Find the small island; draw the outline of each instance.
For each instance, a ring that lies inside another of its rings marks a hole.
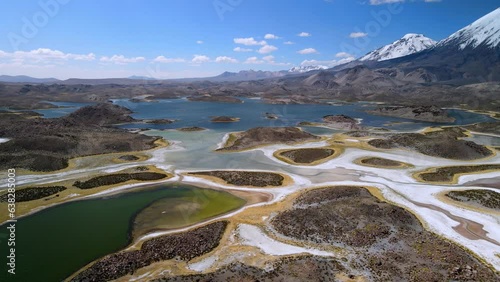
[[[276,173],[269,172],[251,171],[202,171],[200,172],[191,172],[187,174],[190,175],[200,177],[206,177],[210,180],[222,180],[222,184],[228,184],[238,186],[267,187],[275,187],[282,186],[292,181],[290,178],[283,175]]]
[[[376,157],[364,157],[366,158],[362,158],[355,160],[355,163],[365,166],[383,168],[396,168],[394,169],[402,168],[406,168],[413,167],[411,166],[413,165],[402,162]]]
[[[67,189],[65,186],[49,186],[45,187],[31,187],[20,189],[15,190],[15,198],[16,202],[24,202],[36,200],[44,198],[50,196],[54,195]],[[8,202],[8,194],[2,194],[0,197],[0,202]]]
[[[184,132],[188,132],[203,131],[207,129],[205,128],[195,126],[191,127],[187,127],[179,128],[176,130]]]
[[[458,202],[475,207],[493,209],[491,210],[500,211],[500,193],[490,190],[483,189],[479,190],[475,188],[474,190],[452,191],[445,194],[445,196]]]
[[[174,120],[166,119],[154,119],[150,120],[144,120],[145,123],[150,124],[170,124],[174,122]]]
[[[451,123],[455,121],[455,118],[449,116],[448,111],[447,111],[435,106],[388,106],[384,107],[380,107],[377,109],[366,112],[373,115],[387,116],[396,117],[415,120],[431,122],[440,123]]]
[[[350,130],[359,130],[363,128],[359,125],[359,121],[351,117],[342,114],[340,115],[328,115],[323,117],[323,122],[329,127],[337,129]]]
[[[290,164],[297,165],[316,165],[327,161],[334,158],[341,153],[341,149],[337,149],[325,147],[323,148],[307,148],[291,149],[287,149],[276,151],[273,155],[278,159]]]
[[[236,117],[222,116],[216,116],[218,117],[213,117],[211,120],[211,122],[218,123],[226,123],[237,122],[241,119]]]
[[[457,127],[447,127],[445,128],[433,128],[425,130],[423,133],[407,133],[385,134],[378,134],[366,132],[358,132],[348,133],[352,136],[359,136],[366,133],[366,136],[375,136],[382,137],[368,141],[369,145],[379,149],[392,149],[403,148],[419,152],[425,155],[455,160],[475,160],[485,158],[493,155],[493,152],[485,146],[471,141],[460,140],[467,135],[465,130]]]
[[[276,144],[295,144],[303,142],[316,141],[321,140],[321,137],[305,132],[298,128],[294,127],[256,127],[243,132],[233,133],[229,134],[229,137],[222,148],[217,149],[217,151],[235,151],[246,150],[260,146]]]
[[[210,102],[229,103],[243,103],[243,101],[237,98],[229,96],[223,96],[209,95],[206,95],[202,96],[194,96],[186,98],[190,101],[195,102]]]
[[[163,179],[171,176],[163,173],[151,172],[139,172],[137,173],[121,173],[111,174],[100,176],[94,177],[88,180],[84,181],[75,181],[73,185],[74,186],[81,189],[88,189],[117,184],[127,182],[132,180],[137,181],[154,181]]]
[[[457,177],[464,174],[483,173],[490,171],[496,171],[500,170],[500,164],[490,164],[488,165],[479,165],[457,166],[453,166],[434,168],[421,172],[415,173],[415,178],[418,180],[428,182],[453,183],[457,183]]]
[[[275,120],[279,118],[278,115],[271,113],[266,112],[264,115],[266,119]]]

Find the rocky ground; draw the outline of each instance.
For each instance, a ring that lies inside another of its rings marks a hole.
[[[199,131],[203,131],[207,129],[204,128],[195,126],[193,127],[185,127],[176,129],[179,131],[188,132]]]
[[[64,117],[52,119],[35,118],[23,114],[19,115],[15,113],[5,114],[5,118],[0,118],[0,136],[12,139],[8,142],[0,144],[0,169],[13,168],[22,168],[34,171],[53,171],[67,167],[69,158],[98,154],[144,150],[154,148],[157,137],[152,137],[131,133],[125,130],[109,127],[113,124],[134,121],[130,116],[130,110],[111,104],[96,104],[98,105],[84,107]]]
[[[359,122],[355,119],[351,117],[344,115],[328,115],[323,117],[323,121],[327,126],[338,129],[349,130],[360,130],[362,127],[358,124]]]
[[[461,166],[457,166],[443,167],[437,168],[432,172],[424,172],[419,174],[418,177],[425,181],[434,182],[449,182],[453,181],[455,175],[465,173],[463,174],[470,173],[479,172],[489,170],[500,170],[500,164],[493,164],[489,165],[479,165]]]
[[[218,151],[229,151],[250,149],[251,148],[262,145],[267,145],[279,143],[286,144],[291,144],[300,142],[320,140],[322,138],[303,131],[298,128],[292,127],[256,127],[243,132],[236,134],[234,140],[229,140],[225,147],[217,150]]]
[[[483,133],[486,133],[500,135],[500,122],[499,121],[495,122],[491,122],[479,123],[463,127],[471,131]]]
[[[189,175],[195,175],[210,176],[219,178],[229,184],[239,186],[251,186],[258,187],[275,186],[279,186],[283,185],[284,177],[276,173],[264,172],[240,171],[209,171],[205,172],[197,172],[189,173]]]
[[[74,182],[73,186],[82,189],[89,189],[104,186],[122,183],[132,180],[143,181],[150,181],[159,180],[167,177],[167,175],[165,174],[153,172],[141,172],[137,173],[121,173],[106,175],[95,177],[85,181],[78,181]]]
[[[152,120],[147,120],[146,123],[151,124],[170,124],[174,122],[174,120],[166,119],[156,119]]]
[[[327,158],[331,156],[335,153],[335,150],[326,148],[304,148],[300,149],[296,149],[288,150],[278,153],[280,154],[278,155],[289,159],[295,163],[304,164],[308,164]]]
[[[45,187],[32,187],[20,189],[16,189],[15,194],[15,202],[25,202],[44,198],[49,196],[54,195],[67,189],[66,187],[62,186],[49,186]],[[0,202],[8,202],[8,194],[2,194],[0,197]]]
[[[405,165],[406,164],[397,161],[381,158],[376,157],[373,157],[369,158],[365,158],[361,160],[360,161],[361,164],[364,164],[372,166],[383,167],[400,167]]]
[[[455,121],[455,118],[449,116],[447,111],[435,106],[392,106],[390,107],[380,107],[375,110],[368,111],[368,113],[375,115],[388,116],[403,118],[422,121],[432,122],[447,123],[451,123]]]
[[[358,187],[334,187],[318,189],[308,192],[297,198],[293,208],[282,212],[272,219],[272,225],[277,232],[295,239],[314,243],[344,247],[351,249],[355,256],[348,257],[347,265],[354,271],[364,273],[373,281],[497,281],[500,277],[467,252],[451,242],[444,240],[432,233],[425,230],[415,216],[403,209],[378,200],[365,189]]]
[[[487,157],[493,154],[487,147],[475,143],[471,141],[466,141],[459,139],[466,136],[463,130],[456,127],[424,133],[403,133],[379,135],[385,137],[382,139],[374,139],[369,141],[368,144],[376,148],[385,149],[404,148],[416,151],[423,154],[435,157],[458,160],[474,160]],[[351,136],[356,136],[361,133],[350,133]],[[372,135],[370,132],[366,134]]]
[[[132,274],[138,269],[159,261],[177,258],[184,261],[188,261],[209,252],[218,246],[227,226],[228,221],[219,221],[214,223],[185,232],[162,236],[151,239],[144,242],[140,250],[119,252],[105,257],[96,262],[87,269],[76,275],[71,281],[92,282],[113,280],[128,274]]]
[[[452,191],[447,193],[446,196],[456,201],[463,202],[488,208],[500,211],[500,193],[494,191],[488,190],[465,190],[463,191]]]
[[[119,157],[120,160],[127,161],[135,161],[140,159],[140,158],[134,155],[123,155]]]
[[[239,118],[226,116],[216,116],[218,117],[213,117],[211,120],[211,122],[221,123],[230,122],[235,122],[239,121]]]
[[[336,276],[344,269],[342,265],[335,260],[330,258],[307,256],[300,256],[298,257],[286,257],[281,259],[274,263],[266,270],[247,265],[240,263],[235,263],[220,269],[213,273],[162,278],[152,281],[159,282],[181,282],[196,281],[200,282],[219,281],[260,281],[264,282],[277,281],[297,282],[308,281],[337,281]]]

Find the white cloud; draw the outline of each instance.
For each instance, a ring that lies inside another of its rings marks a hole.
[[[354,56],[346,52],[340,52],[336,54],[335,57],[340,58],[345,58],[352,57]]]
[[[279,49],[278,48],[272,45],[266,45],[262,47],[257,51],[257,52],[261,54],[267,54],[275,51]]]
[[[349,35],[351,39],[352,38],[358,38],[365,37],[369,34],[361,32],[360,32],[354,32]]]
[[[247,64],[253,64],[257,65],[259,64],[263,64],[264,62],[263,60],[259,60],[259,58],[255,57],[251,57],[249,58],[248,58],[242,63]]]
[[[302,54],[316,54],[319,52],[316,49],[312,48],[305,48],[307,49],[303,49],[297,52],[297,53]]]
[[[321,65],[326,66],[331,68],[332,67],[350,62],[356,59],[353,57],[348,57],[338,60],[328,60],[324,61],[314,60],[305,60],[300,64],[303,66],[316,66]]]
[[[120,65],[131,63],[136,63],[144,61],[146,59],[143,57],[132,57],[128,58],[122,55],[113,55],[112,57],[104,56],[100,58],[100,61],[106,63],[107,63],[122,64]]]
[[[272,65],[287,66],[291,65],[290,63],[286,63],[278,62],[275,61],[275,57],[271,55],[267,55],[269,56],[265,56],[260,59],[257,57],[250,57],[246,59],[243,63],[246,64],[267,64]]]
[[[295,44],[295,43],[291,41],[287,41],[282,44],[291,45]]]
[[[300,37],[309,37],[312,35],[310,33],[306,32],[302,32],[297,35]]]
[[[46,64],[51,63],[62,63],[65,61],[73,60],[78,61],[92,61],[96,59],[95,53],[84,54],[80,54],[66,53],[58,50],[54,50],[46,48],[40,48],[35,50],[27,51],[16,51],[11,53],[0,50],[0,59],[5,60],[19,64],[35,64],[42,63]]]
[[[267,62],[274,62],[275,57],[271,55],[267,55],[269,56],[264,56],[262,59]]]
[[[205,42],[201,40],[199,40],[195,42],[198,44],[202,44]]]
[[[262,40],[263,41],[257,41],[252,37],[248,37],[250,38],[235,38],[233,39],[234,43],[249,46],[261,45],[265,45],[267,44],[266,41]]]
[[[210,62],[210,58],[208,56],[202,55],[194,55],[192,60],[191,61],[192,63],[199,64],[203,63]]]
[[[181,58],[169,58],[162,56],[157,56],[153,61],[153,62],[164,63],[181,63],[186,61],[185,59]]]
[[[220,56],[215,59],[216,64],[217,63],[238,63],[238,60],[235,59],[227,56]]]
[[[267,34],[263,37],[266,39],[270,39],[268,40],[273,39],[277,39],[281,38],[273,34]]]
[[[249,48],[235,47],[233,50],[233,51],[238,52],[250,52],[254,50]]]

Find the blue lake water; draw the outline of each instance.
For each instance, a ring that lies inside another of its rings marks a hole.
[[[361,102],[341,106],[325,105],[278,105],[266,104],[257,99],[243,98],[244,104],[235,104],[208,102],[191,102],[185,99],[180,99],[165,99],[152,102],[132,102],[127,99],[120,99],[112,100],[115,104],[129,108],[134,112],[132,116],[137,119],[172,119],[177,121],[171,124],[157,124],[135,123],[121,125],[122,128],[173,129],[181,127],[197,126],[215,130],[221,132],[226,132],[246,130],[253,127],[264,126],[295,126],[301,121],[320,122],[323,116],[342,114],[362,120],[362,125],[373,127],[384,127],[396,130],[416,130],[429,126],[454,125],[462,125],[480,122],[493,121],[490,116],[458,110],[449,110],[450,115],[457,120],[453,123],[431,123],[391,117],[369,115],[366,111],[378,107],[374,104]],[[53,118],[63,116],[90,103],[50,102],[63,108],[36,110],[47,118]],[[214,123],[210,121],[213,117],[222,115],[241,118],[239,122],[229,123]],[[310,127],[306,130],[319,134],[329,134],[332,130]],[[270,120],[265,118],[265,113],[271,113],[278,116],[278,120]]]
[[[370,115],[364,111],[377,107],[375,104],[357,103],[339,106],[325,105],[277,105],[267,104],[255,99],[243,99],[245,103],[239,104],[216,103],[206,102],[190,102],[184,99],[173,99],[171,100],[160,100],[156,102],[146,102],[134,103],[127,100],[114,100],[114,103],[128,108],[134,111],[133,117],[137,119],[156,119],[163,118],[179,120],[171,124],[133,124],[123,125],[124,128],[137,128],[166,129],[190,126],[197,126],[222,131],[238,131],[260,126],[294,126],[303,121],[321,122],[322,116],[342,114],[355,118],[362,119],[362,125],[374,127],[384,127],[391,122],[393,124],[387,128],[402,130],[413,130],[428,126],[438,125],[433,123],[421,122],[398,118]],[[450,110],[450,114],[457,120],[453,123],[439,125],[460,125],[493,120],[488,116],[457,110]],[[210,121],[212,117],[221,115],[238,117],[241,121],[232,123],[214,123]],[[271,113],[279,116],[278,120],[270,120],[265,118],[265,113]]]
[[[55,118],[67,115],[78,109],[83,106],[92,105],[92,103],[85,103],[63,102],[54,102],[45,101],[61,108],[46,109],[42,109],[36,110],[34,111],[37,112],[41,114],[46,118]]]

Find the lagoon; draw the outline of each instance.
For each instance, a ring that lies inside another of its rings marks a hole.
[[[41,211],[35,214],[19,219],[16,225],[16,275],[12,276],[5,272],[0,273],[0,281],[27,281],[34,282],[61,281],[69,276],[82,267],[96,259],[124,248],[130,243],[132,227],[135,216],[152,204],[159,201],[165,204],[175,202],[179,205],[187,205],[195,203],[199,206],[198,211],[178,211],[170,215],[180,217],[176,219],[175,227],[184,226],[201,221],[209,217],[227,212],[243,205],[244,201],[228,193],[198,188],[192,186],[171,184],[151,187],[138,191],[100,198],[71,202]],[[8,248],[6,240],[8,233],[6,224],[0,226],[0,254],[7,254]],[[152,224],[147,222],[147,214],[141,217],[141,222],[151,229]],[[1,255],[0,264],[6,265],[6,255]],[[209,205],[210,200],[214,200],[219,206]],[[168,218],[162,218],[162,223],[168,222]]]

